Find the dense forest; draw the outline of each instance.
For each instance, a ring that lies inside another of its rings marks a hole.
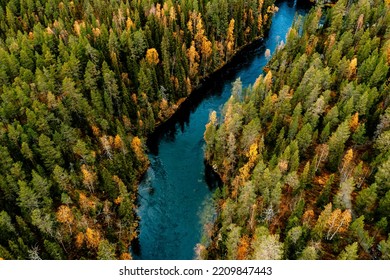
[[[240,80],[234,82],[231,97],[225,106],[222,115],[212,112],[204,136],[207,145],[205,151],[206,160],[220,176],[224,186],[215,192],[215,205],[218,214],[213,224],[206,226],[204,241],[199,250],[200,258],[207,259],[390,259],[390,77],[390,2],[381,0],[339,0],[333,5],[323,5],[321,0],[304,19],[298,17],[287,36],[287,42],[281,45],[268,63],[265,71],[250,88],[243,89]]]
[[[163,1],[141,0],[136,1],[70,0],[0,0],[0,259],[132,259],[129,246],[137,236],[138,220],[136,213],[137,182],[149,164],[145,151],[145,137],[170,116],[193,90],[210,74],[219,69],[243,46],[265,35],[276,8],[271,0],[194,0]]]

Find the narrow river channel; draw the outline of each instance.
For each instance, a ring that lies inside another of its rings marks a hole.
[[[231,93],[232,82],[240,77],[244,88],[252,84],[261,73],[267,61],[264,55],[266,49],[270,49],[272,54],[280,42],[284,40],[296,14],[305,14],[308,10],[297,6],[291,1],[285,1],[278,4],[279,10],[273,18],[271,28],[265,41],[252,46],[237,58],[214,79],[201,88],[196,94],[202,97],[197,98],[182,110],[160,131],[153,135],[148,146],[150,150],[149,157],[151,165],[139,187],[139,206],[138,213],[141,219],[140,226],[138,255],[134,254],[134,259],[156,259],[184,260],[194,258],[194,248],[201,238],[203,223],[213,213],[210,206],[213,187],[213,179],[207,176],[203,159],[203,135],[209,114],[213,110],[220,112],[223,105],[228,99]]]

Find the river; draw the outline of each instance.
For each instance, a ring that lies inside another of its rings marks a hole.
[[[166,124],[150,137],[148,145],[150,151],[148,155],[151,164],[139,187],[139,203],[138,214],[141,219],[140,223],[139,246],[133,253],[134,259],[175,260],[194,259],[194,247],[201,239],[203,223],[212,216],[211,197],[215,181],[206,170],[204,162],[203,151],[204,144],[203,135],[209,114],[213,110],[220,112],[223,105],[231,95],[232,82],[240,77],[243,87],[253,84],[267,62],[264,54],[266,49],[270,49],[272,54],[280,42],[284,40],[296,14],[305,14],[308,10],[297,6],[293,2],[284,1],[278,4],[279,10],[274,16],[268,36],[264,42],[256,43],[241,54],[220,73],[194,93],[195,97]]]

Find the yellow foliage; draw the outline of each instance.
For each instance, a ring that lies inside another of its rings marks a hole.
[[[54,94],[51,94],[53,93],[49,91],[47,94],[47,105],[49,109],[51,109],[57,107],[57,102],[56,98]]]
[[[192,35],[193,31],[193,28],[192,21],[190,18],[189,21],[187,23],[187,28],[190,32]]]
[[[189,67],[189,74],[191,78],[193,78],[197,75],[198,71],[199,63],[199,55],[195,47],[195,42],[193,41],[192,40],[190,48],[187,51],[187,56],[189,59],[190,64]]]
[[[263,80],[263,75],[261,74],[255,81],[254,85],[253,86],[254,89],[256,89],[260,86],[264,79]]]
[[[121,135],[116,135],[114,141],[114,147],[119,150],[123,148],[123,142],[120,136]]]
[[[141,141],[139,137],[137,136],[136,136],[132,139],[131,146],[137,157],[140,161],[144,161],[145,157],[143,150]]]
[[[199,14],[197,18],[196,31],[195,38],[195,42],[196,40],[198,47],[201,44],[204,37],[204,32],[203,23],[200,14]]]
[[[264,24],[266,24],[268,20],[269,16],[268,18],[268,14],[264,14],[263,20]]]
[[[126,21],[126,29],[129,30],[135,28],[135,24],[134,23],[129,16]]]
[[[336,41],[336,35],[337,34],[333,33],[329,35],[326,43],[325,43],[328,47],[327,51],[328,50],[330,50],[334,45]]]
[[[353,150],[351,149],[349,149],[345,155],[343,159],[343,169],[347,167],[351,162],[354,156]]]
[[[227,35],[227,56],[230,57],[234,50],[234,30],[235,20],[232,18],[229,23],[229,25]]]
[[[245,155],[249,158],[249,162],[254,163],[254,162],[257,158],[258,154],[258,145],[256,141],[255,143],[253,143],[250,147],[249,152]]]
[[[349,126],[352,131],[355,131],[357,128],[359,124],[359,115],[357,111],[352,117],[350,121]]]
[[[146,60],[149,64],[153,65],[157,65],[159,62],[159,56],[157,50],[154,48],[150,48],[152,49],[148,49],[146,55]]]
[[[390,39],[386,42],[385,47],[385,53],[387,56],[387,64],[390,65]],[[388,0],[389,1],[390,3],[390,0]]]
[[[167,100],[164,98],[163,97],[160,103],[160,110],[165,117],[166,110],[167,111],[169,109],[169,105]]]
[[[96,203],[91,199],[87,197],[84,193],[80,192],[79,195],[79,204],[81,208],[85,211],[88,211],[90,209],[95,209]]]
[[[177,21],[176,20],[176,12],[174,7],[172,6],[169,11],[170,17],[171,22]]]
[[[70,208],[69,207],[65,205],[61,205],[57,211],[56,215],[57,219],[60,223],[66,223],[70,224],[74,221],[74,217],[72,212]]]
[[[106,155],[111,159],[112,159],[112,148],[114,141],[112,136],[102,135],[104,136],[100,137],[100,141],[103,149]]]
[[[260,12],[258,17],[257,24],[257,28],[259,32],[261,32],[263,23],[263,21],[261,13]]]
[[[180,83],[179,82],[178,78],[174,76],[171,76],[170,79],[172,83],[174,86],[175,90],[179,90]]]
[[[353,79],[356,75],[357,65],[357,59],[356,57],[352,59],[349,65],[348,72],[348,77],[349,79]]]
[[[86,26],[84,21],[75,21],[73,26],[74,28],[74,30],[77,36],[80,36],[81,34],[81,28],[85,28]]]
[[[97,26],[96,28],[92,28],[92,32],[95,38],[99,37],[101,35],[101,31]]]
[[[279,169],[282,173],[286,172],[288,168],[288,161],[286,160],[281,160],[278,165]]]
[[[81,232],[79,232],[76,237],[75,244],[77,248],[81,248],[84,242],[84,234]]]
[[[90,248],[97,248],[99,245],[101,237],[100,238],[100,233],[96,230],[92,229],[88,227],[85,234],[87,246]]]
[[[270,71],[269,70],[266,76],[265,75],[264,82],[265,84],[267,89],[269,90],[272,84],[272,72]]]
[[[202,56],[206,58],[207,59],[211,56],[212,52],[212,43],[204,36],[202,39],[202,43],[201,48]]]
[[[192,86],[191,81],[188,76],[185,81],[186,86],[187,94],[190,94],[192,91]]]
[[[88,187],[91,192],[95,191],[94,190],[94,184],[97,178],[97,177],[96,173],[91,170],[84,164],[81,167],[81,171],[83,175],[83,184]]]
[[[258,11],[260,15],[261,13],[261,11],[263,6],[264,0],[259,0],[258,3]]]
[[[328,229],[327,238],[329,241],[333,238],[336,233],[342,233],[346,232],[352,219],[351,211],[348,209],[343,212],[342,213],[340,209],[335,209],[332,213],[326,223],[326,228]]]

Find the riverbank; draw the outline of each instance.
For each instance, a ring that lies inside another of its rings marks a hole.
[[[284,37],[293,20],[296,9],[283,2],[283,9],[275,16],[276,24],[272,24],[270,33],[265,40],[258,41],[244,50],[241,55],[236,55],[230,66],[205,84],[192,95],[176,114],[157,130],[148,140],[149,158],[151,164],[139,187],[139,204],[138,213],[141,218],[139,239],[140,243],[140,255],[134,257],[140,259],[192,259],[194,255],[194,247],[200,242],[204,224],[211,220],[203,215],[212,200],[212,193],[204,165],[203,136],[210,112],[214,110],[219,111],[230,97],[232,84],[240,76],[243,87],[253,84],[267,62],[264,53],[267,48],[273,52]]]

